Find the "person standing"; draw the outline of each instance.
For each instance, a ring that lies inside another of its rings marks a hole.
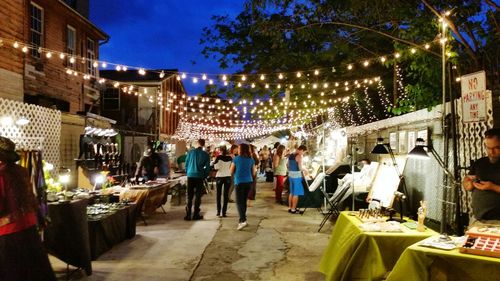
[[[222,217],[226,217],[227,207],[229,199],[229,192],[231,185],[231,175],[230,168],[233,158],[228,155],[228,149],[224,146],[220,147],[221,154],[216,159],[214,165],[214,169],[218,171],[215,176],[216,180],[216,185],[217,193],[216,191],[217,216],[221,216],[221,210],[222,212]],[[223,202],[221,207],[221,198],[223,194]]]
[[[201,198],[204,185],[204,179],[208,177],[210,169],[210,155],[202,149],[205,145],[205,139],[198,139],[198,148],[190,150],[187,154],[186,160],[187,188],[188,196],[187,200],[185,220],[200,220],[204,218],[200,213]],[[191,213],[193,200],[193,196],[195,198],[193,215],[191,218]]]
[[[282,202],[282,194],[284,186],[286,176],[287,172],[287,159],[284,154],[285,150],[285,145],[279,145],[273,157],[273,161],[274,175],[276,177],[275,196],[275,202],[281,204]]]
[[[159,158],[157,154],[154,151],[151,144],[148,144],[143,154],[143,155],[139,161],[139,165],[137,167],[135,175],[137,180],[140,176],[146,181],[151,180],[155,180],[158,174]]]
[[[238,153],[239,148],[238,145],[234,144],[233,144],[230,149],[230,153],[229,154],[232,158],[233,160],[237,155],[238,157],[239,151]],[[234,188],[234,181],[233,176],[231,180],[231,185],[228,196],[229,198],[229,202],[234,203],[234,199],[233,201],[231,198]]]
[[[248,144],[240,144],[239,149],[239,155],[235,157],[231,165],[230,170],[232,175],[234,175],[234,181],[236,193],[236,202],[239,215],[239,222],[236,230],[241,230],[247,226],[248,226],[246,214],[247,206],[247,202],[248,194],[252,185],[254,177],[255,177],[257,172],[254,159],[253,158]]]
[[[253,178],[253,181],[250,190],[248,194],[248,207],[252,207],[253,206],[252,202],[255,201],[256,197],[257,174],[255,174]],[[256,147],[250,144],[249,146],[250,152],[254,161],[257,170],[259,170],[260,163],[259,156],[257,152]]]
[[[496,221],[500,221],[500,128],[496,128],[485,131],[485,135],[484,144],[487,152],[487,156],[479,159],[473,163],[468,175],[464,177],[462,184],[465,189],[472,192],[472,204],[474,218],[480,222]]]
[[[18,155],[15,151],[15,144],[9,139],[4,137],[0,137],[0,280],[17,281],[33,280],[36,281],[51,281],[56,279],[50,264],[47,254],[44,249],[36,226],[37,220],[36,216],[37,204],[32,188],[27,170],[19,165],[15,164],[19,159]]]
[[[303,178],[302,173],[306,174],[307,172],[302,166],[302,161],[304,153],[307,151],[307,147],[304,145],[300,145],[296,150],[296,152],[292,154],[288,157],[288,175],[290,186],[290,191],[289,198],[288,202],[289,206],[288,212],[293,214],[301,212],[297,208],[298,200],[299,196],[304,196],[304,190],[302,182]]]

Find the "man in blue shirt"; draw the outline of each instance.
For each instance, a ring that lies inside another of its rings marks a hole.
[[[187,188],[188,194],[185,220],[200,220],[204,218],[200,214],[200,210],[202,191],[204,187],[204,179],[208,177],[210,169],[210,156],[202,149],[205,145],[205,139],[198,139],[198,147],[188,152],[186,159],[186,171],[188,180],[187,183]],[[195,195],[194,210],[193,216],[191,218],[191,210],[193,198]]]

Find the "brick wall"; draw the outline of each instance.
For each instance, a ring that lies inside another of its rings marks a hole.
[[[92,82],[83,80],[82,76],[74,76],[66,74],[66,60],[62,60],[55,56],[48,60],[43,54],[40,59],[33,59],[29,53],[25,55],[25,93],[32,95],[41,95],[66,101],[69,103],[69,112],[74,113],[85,109],[85,104],[92,104],[92,98],[84,94],[84,85],[93,88]],[[40,0],[32,1],[44,9],[44,29],[43,46],[51,50],[66,51],[66,42],[67,26],[69,25],[76,30],[76,55],[86,57],[86,52],[87,38],[94,40],[96,49],[96,58],[98,58],[98,41],[104,39],[102,34],[79,16],[58,1]],[[80,72],[86,72],[87,67],[85,62],[76,61],[74,69]],[[25,24],[25,34],[29,34],[28,24]],[[29,37],[25,35],[25,41],[28,41]],[[29,3],[26,9],[28,15]]]
[[[23,64],[22,57],[18,55],[18,52],[11,47],[9,42],[2,42],[0,45],[0,86],[0,97],[20,101],[23,99],[22,77],[23,69]],[[8,38],[22,42],[24,37],[23,30],[24,32],[23,25],[24,15],[23,0],[13,0],[9,1],[0,1],[0,37]]]

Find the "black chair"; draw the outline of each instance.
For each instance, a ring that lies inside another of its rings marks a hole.
[[[332,196],[333,197],[328,198],[327,203],[328,201],[329,208],[328,212],[325,214],[323,219],[318,230],[318,232],[320,232],[322,228],[332,215],[336,216],[337,218],[340,214],[339,204],[345,199],[346,195],[350,190],[350,185],[346,185],[339,187]]]

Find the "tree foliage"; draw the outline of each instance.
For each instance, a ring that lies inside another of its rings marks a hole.
[[[359,79],[365,77],[382,76],[385,87],[393,93],[393,60],[383,64],[372,62],[369,68],[360,67],[360,62],[400,51],[403,55],[398,61],[404,72],[408,98],[403,100],[394,95],[392,112],[396,114],[433,106],[441,102],[441,61],[439,44],[433,44],[429,51],[421,46],[427,42],[438,42],[440,35],[438,17],[445,11],[452,11],[448,19],[451,33],[448,50],[452,56],[448,58],[453,67],[453,77],[483,69],[487,71],[491,88],[499,84],[500,51],[498,47],[500,35],[500,9],[495,2],[488,0],[409,0],[405,1],[381,0],[364,1],[354,0],[255,0],[246,2],[244,10],[234,19],[224,15],[213,15],[213,25],[204,29],[201,43],[204,47],[203,54],[208,58],[216,59],[223,69],[236,65],[240,67],[240,73],[268,74],[289,73],[283,81],[269,74],[270,84],[318,83]],[[244,87],[223,87],[211,86],[206,88],[209,95],[224,94],[228,96],[250,97],[282,95],[282,89],[268,89]],[[321,75],[298,78],[291,74],[295,71],[321,69]],[[295,88],[291,96],[301,99],[311,92]],[[340,97],[353,94],[347,91],[330,95]],[[358,63],[353,71],[347,70],[347,64]],[[408,52],[411,46],[419,50],[414,55]]]

